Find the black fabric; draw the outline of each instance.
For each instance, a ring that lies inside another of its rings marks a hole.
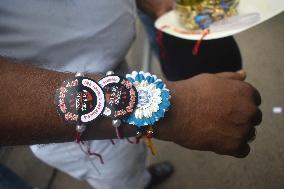
[[[151,176],[151,179],[146,189],[150,189],[162,183],[172,175],[174,171],[174,168],[172,163],[165,161],[166,162],[161,162],[150,166],[148,169],[149,172]]]
[[[206,40],[202,41],[197,57],[192,55],[192,50],[197,41],[186,40],[182,39],[163,33],[160,39],[160,59],[161,67],[164,74],[167,79],[173,81],[186,79],[201,73],[214,73],[228,71],[236,71],[242,69],[242,64],[241,55],[237,44],[233,37],[229,37],[213,40]]]
[[[0,164],[0,189],[31,189],[34,187],[29,186],[25,181],[13,172],[8,168],[5,166]]]

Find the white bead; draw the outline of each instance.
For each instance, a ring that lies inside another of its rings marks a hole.
[[[112,122],[112,126],[115,127],[119,127],[121,124],[121,120],[119,119],[114,120]]]
[[[107,71],[106,76],[111,75],[115,74],[114,73],[113,71]]]
[[[76,131],[80,133],[83,133],[85,131],[86,127],[85,125],[76,125]]]
[[[83,77],[85,75],[81,72],[77,72],[75,75],[75,77]]]

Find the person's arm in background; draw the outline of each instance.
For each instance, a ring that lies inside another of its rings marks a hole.
[[[172,98],[172,106],[165,119],[161,120],[156,126],[156,138],[164,140],[169,140],[190,149],[213,151],[217,153],[231,155],[238,157],[246,156],[249,152],[249,147],[247,143],[254,126],[260,123],[261,119],[261,113],[257,106],[260,104],[260,97],[257,91],[248,84],[242,81],[246,78],[244,73],[223,73],[219,74],[202,74],[187,80],[175,82],[167,82],[167,86],[171,90]],[[74,140],[74,136],[75,128],[65,124],[58,115],[55,109],[54,100],[55,91],[61,84],[65,80],[74,76],[74,74],[62,73],[41,69],[26,65],[20,64],[16,64],[6,59],[0,59],[0,87],[1,91],[0,106],[0,145],[45,143],[71,141]],[[111,120],[104,118],[95,121],[93,126],[83,134],[83,138],[94,139],[107,139],[115,136],[115,132],[111,125]],[[128,137],[134,134],[134,128],[128,125],[124,125],[124,131]],[[99,79],[99,75],[93,75],[92,78]]]
[[[138,8],[148,15],[155,19],[157,18],[168,11],[172,9],[174,4],[175,0],[136,0],[137,6]]]

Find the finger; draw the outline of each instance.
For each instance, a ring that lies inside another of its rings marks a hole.
[[[252,122],[251,122],[253,126],[255,126],[259,125],[262,121],[262,111],[258,108],[255,113],[252,119]]]
[[[227,155],[232,156],[238,158],[242,158],[246,157],[249,153],[250,152],[250,148],[248,144],[246,142],[245,144],[240,147],[240,148],[232,150],[233,149],[227,150],[229,151],[225,150],[225,151],[223,150],[215,152],[215,153],[223,155]]]
[[[255,136],[256,138],[256,130],[253,126],[253,129],[252,127],[247,136],[247,141],[251,141],[254,140]]]
[[[238,152],[233,155],[234,157],[241,158],[245,158],[250,152],[250,147],[247,143],[245,144],[240,148]]]
[[[250,91],[252,91],[252,93],[251,93],[254,101],[257,106],[259,106],[260,105],[262,100],[261,101],[261,96],[258,90],[253,86],[249,83],[247,82],[245,82],[250,89]]]
[[[259,106],[260,105],[262,100],[261,101],[261,96],[257,89],[255,89],[254,93],[254,97],[256,105]]]
[[[220,77],[230,79],[244,81],[246,77],[246,72],[243,70],[241,70],[237,72],[227,72],[217,73],[216,75]]]

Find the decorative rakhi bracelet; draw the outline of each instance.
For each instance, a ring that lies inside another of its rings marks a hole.
[[[64,81],[59,89],[56,90],[55,99],[55,103],[57,111],[64,120],[68,125],[72,125],[76,127],[76,141],[80,146],[80,143],[84,144],[81,140],[81,136],[84,131],[100,116],[104,109],[105,105],[105,96],[103,90],[97,82],[85,76],[81,73],[77,73],[74,78]],[[91,153],[88,146],[87,153],[90,155],[95,155],[99,157],[101,162],[103,163],[102,156],[96,153]]]
[[[101,87],[102,87],[105,94],[105,98],[106,102],[105,107],[103,114],[103,116],[107,117],[112,119],[112,126],[115,128],[116,132],[117,138],[120,139],[124,138],[122,134],[120,124],[121,126],[121,119],[128,117],[129,115],[133,113],[133,112],[136,107],[138,100],[138,94],[135,88],[130,81],[129,81],[124,77],[117,75],[115,75],[113,71],[108,71],[105,77],[99,80],[99,83]]]
[[[83,143],[80,138],[85,129],[95,121],[98,116],[102,115],[112,119],[112,124],[116,131],[117,138],[122,139],[123,137],[121,130],[121,120],[136,127],[137,131],[137,144],[139,139],[146,136],[146,143],[154,155],[156,153],[151,139],[153,138],[153,126],[158,120],[164,117],[165,113],[170,108],[170,93],[165,84],[153,74],[141,72],[134,72],[126,75],[126,78],[115,74],[110,70],[105,76],[97,82],[89,78],[84,77],[82,73],[77,73],[75,78],[64,81],[61,87],[56,91],[55,100],[56,107],[59,114],[68,124],[76,126],[76,143]],[[95,153],[90,153],[88,148],[88,153],[92,155],[97,155],[103,163],[101,156]]]
[[[105,106],[105,96],[103,90],[97,82],[91,79],[86,77],[81,73],[76,73],[75,78],[64,81],[60,88],[56,90],[55,101],[56,107],[59,114],[68,124],[76,126],[76,141],[80,143],[80,138],[81,134],[85,131],[86,127],[92,124],[98,117],[103,111]]]
[[[139,139],[146,135],[146,144],[150,149],[153,155],[155,155],[156,151],[153,144],[151,140],[153,137],[153,127],[155,123],[165,116],[165,112],[169,109],[170,105],[170,98],[171,98],[169,89],[166,88],[166,84],[160,79],[157,79],[156,75],[152,75],[149,73],[145,73],[142,71],[138,72],[134,71],[130,74],[127,74],[126,77],[130,82],[132,82],[138,93],[138,103],[134,113],[127,117],[124,121],[131,125],[135,125],[137,129],[137,139]]]

